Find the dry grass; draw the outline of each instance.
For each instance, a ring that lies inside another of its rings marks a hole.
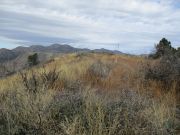
[[[137,64],[141,61],[143,61],[143,58],[140,58],[117,55],[96,54],[89,54],[82,57],[75,56],[77,55],[75,54],[70,54],[54,59],[56,60],[51,63],[45,64],[45,68],[47,72],[50,71],[56,67],[57,72],[60,72],[61,78],[71,81],[81,80],[82,81],[87,80],[91,80],[91,77],[87,73],[90,66],[91,66],[98,61],[102,62],[105,65],[110,65],[111,67],[110,73],[109,73],[107,77],[102,80],[105,85],[104,89],[106,88],[117,89],[122,86],[124,89],[124,82],[127,87],[127,83],[133,82],[129,79],[133,79],[132,77],[136,72],[138,67]],[[4,83],[0,86],[6,87],[13,86],[11,85],[6,85],[13,82],[17,83],[17,81],[15,81],[20,79],[19,75],[15,75],[7,79],[1,80],[0,83]],[[32,70],[33,70],[37,73],[41,73],[44,71],[44,67],[35,67],[28,71],[27,71],[30,75]],[[0,88],[3,89],[5,88]]]
[[[165,93],[157,82],[149,82],[144,85],[142,76],[138,74],[140,68],[138,63],[145,61],[145,58],[119,55],[114,55],[89,53],[90,54],[70,54],[59,57],[42,67],[35,67],[27,71],[22,72],[27,74],[28,84],[32,78],[32,71],[34,72],[37,79],[36,92],[34,93],[27,91],[26,85],[23,85],[22,79],[20,74],[17,74],[4,79],[0,80],[0,134],[8,135],[33,134],[40,134],[47,135],[51,134],[56,135],[135,135],[143,134],[147,135],[158,134],[166,135],[171,134],[177,134],[178,122],[176,111],[177,100],[176,99],[176,94],[173,89]],[[53,83],[46,78],[44,83],[43,76],[51,76],[53,69],[56,69],[56,73],[59,77],[55,79]],[[101,66],[110,66],[110,69],[105,68],[103,72],[101,70]],[[101,62],[100,66],[91,66],[99,62]],[[47,83],[54,86],[53,87],[46,85]],[[106,75],[101,77],[102,73]]]

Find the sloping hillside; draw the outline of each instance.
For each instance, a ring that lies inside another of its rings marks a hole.
[[[11,50],[6,49],[2,48],[4,49],[0,49],[0,63],[2,63],[13,59],[17,58],[18,54],[18,53]]]
[[[43,65],[35,66],[3,79],[0,79],[0,134],[10,134],[14,135],[19,134],[50,134],[73,135],[81,134],[92,135],[118,135],[145,134],[149,135],[154,134],[161,134],[165,135],[178,133],[178,126],[180,122],[176,112],[176,96],[173,89],[169,92],[164,92],[160,88],[157,82],[143,82],[143,76],[140,70],[140,63],[146,61],[143,57],[139,57],[123,55],[118,55],[95,53],[75,53],[71,54],[65,54],[57,57],[52,61]]]
[[[105,52],[106,53],[122,54],[121,52],[117,51],[112,51],[108,50],[101,48],[103,49],[97,49],[93,50],[85,49],[75,48],[69,45],[51,44],[53,45],[47,46],[37,45],[33,45],[29,47],[26,47],[20,46],[16,48],[11,50],[5,49],[0,49],[0,63],[5,62],[16,59],[19,56],[18,60],[19,58],[20,60],[20,56],[24,56],[23,55],[35,52],[42,54],[42,53],[47,54],[58,54],[56,53],[63,54],[79,52],[92,52],[90,51],[101,53]]]

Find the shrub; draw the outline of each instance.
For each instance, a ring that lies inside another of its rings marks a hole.
[[[80,52],[77,52],[76,55],[77,58],[81,58],[85,56],[88,56],[90,54],[87,52],[82,52],[84,51]]]
[[[171,42],[169,41],[165,38],[161,39],[160,41],[155,47],[156,52],[155,53],[150,55],[150,57],[154,58],[155,59],[159,58],[166,55],[166,56],[169,55],[174,55],[175,54],[177,50],[171,46]]]
[[[111,70],[111,66],[109,64],[105,64],[100,61],[98,61],[94,63],[89,67],[88,71],[90,74],[91,75],[96,77],[105,78],[108,76]]]
[[[39,78],[36,73],[32,70],[30,75],[28,77],[28,73],[26,72],[20,72],[20,75],[22,82],[23,85],[26,90],[31,93],[35,93],[33,94],[37,93],[38,88],[39,84]]]
[[[31,66],[37,65],[39,63],[38,60],[38,54],[36,53],[33,54],[28,56],[28,65]]]
[[[70,135],[82,134],[91,135],[109,135],[122,134],[126,135],[133,134],[165,134],[173,134],[174,126],[174,106],[169,107],[169,103],[165,104],[162,100],[157,100],[148,97],[144,95],[140,95],[134,91],[125,90],[120,92],[121,93],[116,92],[112,99],[105,95],[99,94],[94,91],[90,89],[84,90],[84,92],[80,92],[75,93],[69,92],[45,91],[39,89],[37,95],[32,94],[26,91],[20,90],[14,90],[6,91],[0,94],[0,102],[1,100],[0,109],[0,134],[8,135],[9,134],[13,135],[22,134],[34,135],[35,134],[43,134],[47,135],[51,134]]]
[[[173,86],[176,82],[176,88],[178,92],[180,87],[179,88],[180,77],[179,79],[180,73],[180,63],[179,59],[176,59],[168,57],[164,57],[160,59],[153,63],[148,63],[144,64],[143,69],[144,67],[144,74],[145,80],[153,80],[161,83],[162,84],[164,89],[166,90],[170,90]]]
[[[38,73],[33,70],[30,71],[30,73],[24,72],[20,72],[20,75],[22,82],[23,85],[26,90],[31,93],[37,93],[39,88],[51,89],[55,89],[56,87],[55,88],[56,82],[57,82],[59,78],[60,72],[57,72],[56,68],[52,69],[53,70],[46,71],[45,67],[44,69],[44,72],[40,73]]]
[[[52,90],[55,86],[56,81],[59,79],[59,74],[61,73],[57,72],[56,67],[55,68],[51,70],[50,70],[48,73],[44,67],[44,71],[43,74],[42,72],[40,76],[42,80],[42,82],[45,86],[45,87],[49,89],[50,88],[52,88]]]
[[[150,55],[150,57],[157,58],[159,58],[158,59],[151,63],[148,63],[148,64],[144,66],[145,79],[152,80],[154,80],[161,83],[162,84],[164,89],[167,90],[171,89],[175,83],[176,89],[179,93],[180,89],[180,84],[179,86],[180,80],[180,59],[178,56],[178,50],[172,47],[170,42],[164,38],[163,38],[156,47],[156,53],[152,55]]]

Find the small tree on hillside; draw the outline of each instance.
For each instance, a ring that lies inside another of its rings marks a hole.
[[[29,55],[28,58],[28,64],[29,66],[33,66],[38,64],[38,54],[36,53],[32,54],[34,55]]]
[[[159,58],[166,55],[167,56],[174,55],[175,54],[177,50],[171,46],[171,42],[169,41],[165,38],[164,38],[162,39],[161,39],[159,43],[155,46],[156,51],[155,54],[153,54],[149,57],[156,58],[154,59]]]
[[[149,57],[156,59],[159,58],[159,60],[158,60],[153,63],[149,65],[149,64],[145,66],[145,79],[147,79],[159,81],[164,85],[164,89],[170,89],[171,86],[172,88],[173,83],[176,83],[176,87],[177,91],[180,91],[180,53],[180,48],[176,49],[171,46],[171,42],[164,38],[155,46],[156,51],[155,53],[150,55]]]

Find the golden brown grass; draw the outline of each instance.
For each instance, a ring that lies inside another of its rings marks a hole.
[[[81,57],[77,57],[76,54],[70,54],[57,58],[51,63],[46,64],[45,67],[46,71],[48,71],[56,67],[57,71],[61,72],[61,78],[63,78],[70,81],[75,81],[79,80],[84,81],[82,82],[87,81],[86,83],[90,83],[90,81],[97,81],[98,78],[94,78],[90,77],[87,73],[89,67],[94,63],[99,60],[103,63],[112,65],[112,68],[108,77],[104,79],[99,79],[99,83],[98,81],[97,84],[92,87],[97,86],[101,89],[107,89],[107,90],[111,89],[111,90],[128,87],[133,80],[135,78],[131,77],[136,73],[138,67],[137,64],[145,59],[138,57],[129,57],[121,55],[117,55],[99,54],[95,54],[91,53],[93,54],[85,54],[85,56]],[[18,81],[20,79],[19,75],[15,75],[11,77],[8,77],[8,79],[1,80],[0,83],[2,83],[1,87],[8,87],[13,85],[9,84],[10,83],[17,83],[17,79]],[[36,67],[32,69],[30,69],[36,71],[37,73],[41,73],[45,70],[41,67]],[[30,73],[32,71],[25,71]],[[5,88],[1,88],[1,90],[3,89]]]

